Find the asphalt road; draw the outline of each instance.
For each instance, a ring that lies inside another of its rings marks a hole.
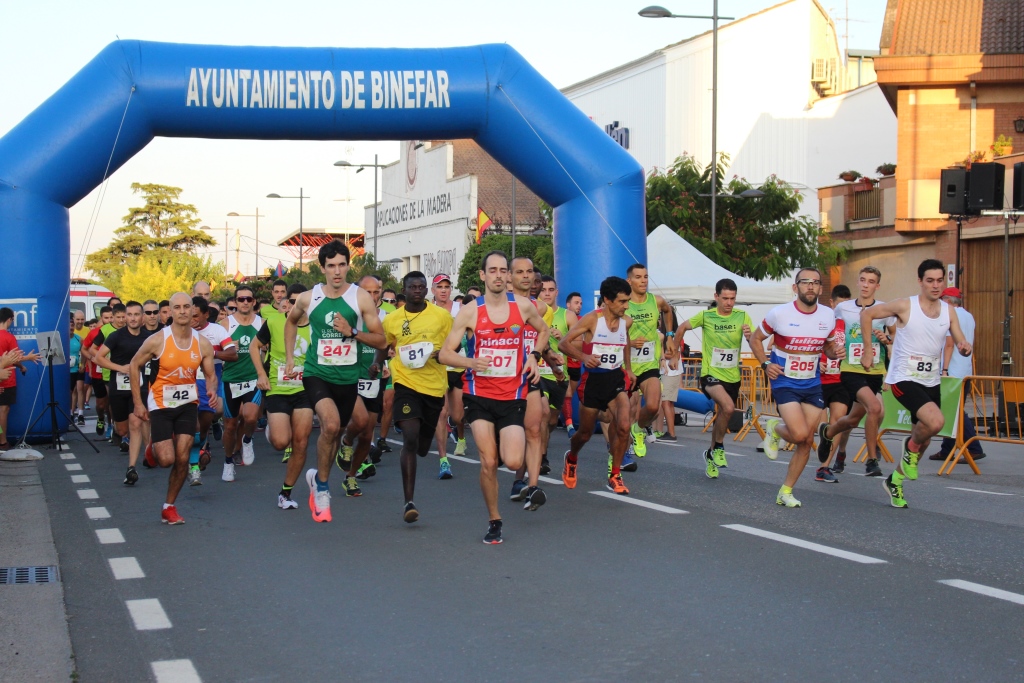
[[[238,469],[235,483],[220,482],[220,457],[207,469],[204,486],[184,489],[177,505],[187,524],[171,528],[158,523],[167,472],[140,468],[141,481],[132,489],[121,485],[126,457],[104,444],[99,455],[72,439],[72,457],[48,457],[40,467],[57,545],[78,672],[82,681],[521,681],[692,680],[935,681],[1024,680],[1024,570],[1021,565],[1024,485],[1020,447],[992,446],[979,478],[960,466],[952,477],[935,477],[939,463],[924,461],[920,480],[905,485],[910,510],[890,509],[880,480],[856,475],[863,467],[852,463],[838,485],[817,484],[809,467],[795,492],[805,507],[785,510],[773,502],[785,468],[756,452],[755,437],[726,445],[730,465],[716,482],[705,478],[700,456],[706,439],[692,426],[679,428],[679,445],[651,444],[638,472],[624,474],[632,500],[603,495],[605,462],[599,436],[583,451],[577,489],[544,482],[550,502],[533,514],[506,499],[513,475],[501,473],[504,544],[490,547],[480,542],[488,526],[474,462],[453,459],[454,480],[437,481],[435,455],[421,461],[416,500],[422,516],[416,525],[404,524],[397,453],[388,454],[358,499],[343,496],[339,471],[332,478],[334,523],[317,525],[310,519],[304,482],[295,488],[300,510],[282,511],[275,506],[284,466],[258,433],[255,465]],[[552,436],[552,462],[559,462],[568,438],[560,431]]]

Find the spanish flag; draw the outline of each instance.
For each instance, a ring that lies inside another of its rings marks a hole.
[[[492,221],[483,210],[478,207],[478,222],[476,234],[476,243],[480,245],[482,237],[486,230],[492,226]]]

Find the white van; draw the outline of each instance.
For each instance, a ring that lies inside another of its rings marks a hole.
[[[100,316],[100,310],[114,294],[105,287],[82,279],[72,279],[70,293],[70,308],[72,312],[79,311],[84,312],[87,321]]]

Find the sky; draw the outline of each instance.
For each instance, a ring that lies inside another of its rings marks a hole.
[[[0,25],[0,136],[6,134],[111,42],[118,38],[204,44],[315,47],[440,47],[508,42],[559,89],[709,29],[711,21],[682,19],[643,19],[636,14],[647,4],[644,0],[520,0],[516,2],[437,0],[392,0],[387,5],[349,0],[227,3],[216,0],[177,0],[174,4],[149,2],[42,0],[4,3]],[[273,244],[298,228],[298,200],[265,198],[268,194],[305,195],[303,228],[362,231],[362,207],[373,202],[373,174],[333,167],[342,158],[354,164],[393,161],[399,157],[398,142],[338,141],[325,142],[170,139],[158,138],[109,177],[104,191],[98,188],[71,209],[71,268],[77,276],[85,254],[108,245],[129,207],[140,205],[129,187],[134,182],[172,185],[184,189],[180,200],[195,205],[218,244],[205,251],[217,262],[225,259],[224,227],[228,225],[228,273],[255,271],[255,219],[246,217],[228,218],[226,213],[259,214],[259,267],[290,266],[293,257]],[[877,49],[886,0],[820,0],[835,20],[840,37],[848,29],[850,49]],[[769,0],[719,0],[719,15],[739,18],[778,4]],[[711,14],[712,0],[669,0],[661,3],[677,14]]]

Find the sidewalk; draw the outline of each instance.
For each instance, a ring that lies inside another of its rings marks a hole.
[[[52,583],[30,584],[0,584],[0,682],[44,681],[53,682],[73,680],[74,662],[65,611],[63,584],[58,581]],[[18,462],[0,461],[0,568],[59,565],[51,529],[49,514],[39,474],[39,461]],[[57,458],[56,452],[43,450],[44,457]]]

